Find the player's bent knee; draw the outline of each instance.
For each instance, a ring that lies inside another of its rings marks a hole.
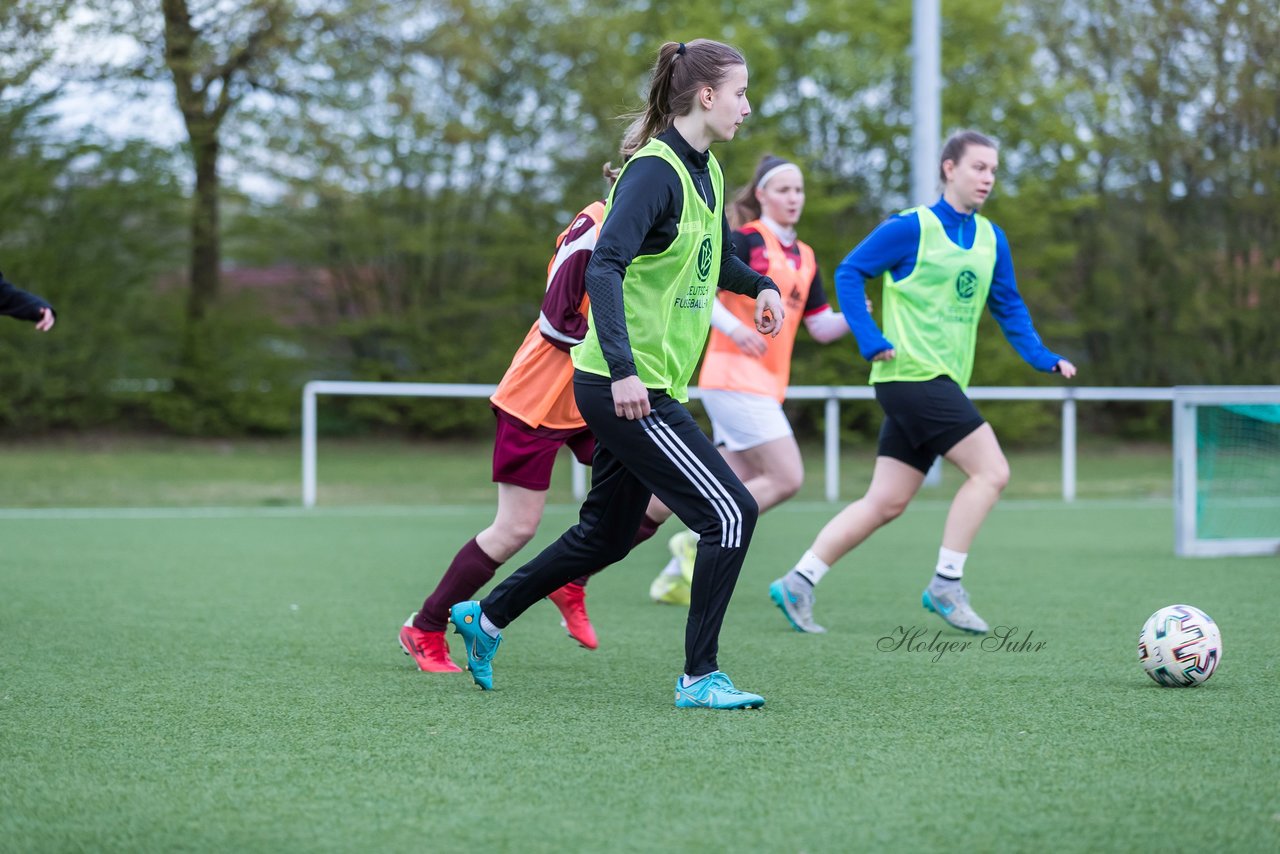
[[[1011,477],[1010,469],[1007,463],[1002,461],[1000,465],[994,466],[980,473],[978,477],[984,481],[998,492],[1002,492],[1007,486]]]
[[[527,545],[536,535],[540,520],[515,520],[508,525],[501,535],[506,544],[517,551]]]
[[[803,484],[804,477],[802,472],[784,474],[775,479],[776,492],[778,501],[784,501],[790,499],[799,491]]]
[[[904,513],[909,502],[909,500],[896,499],[880,500],[874,504],[880,518],[881,524],[885,524],[898,518]]]
[[[607,547],[598,552],[598,558],[602,567],[609,566],[622,560],[630,553],[631,549],[629,544],[624,545],[618,544]]]

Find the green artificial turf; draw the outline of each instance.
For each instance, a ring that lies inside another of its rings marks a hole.
[[[991,517],[970,559],[966,581],[977,609],[996,626],[1016,626],[1023,650],[987,650],[920,609],[919,594],[931,571],[946,505],[927,497],[830,572],[817,591],[822,636],[794,634],[767,598],[766,586],[797,557],[836,508],[814,501],[785,504],[762,518],[721,637],[721,665],[740,686],[767,697],[760,711],[675,710],[672,686],[681,669],[684,610],[649,603],[646,586],[664,561],[667,530],[590,583],[588,602],[603,645],[589,653],[565,638],[550,603],[540,603],[509,628],[495,663],[495,691],[480,692],[466,674],[419,674],[396,646],[397,627],[419,604],[459,545],[491,519],[490,507],[93,513],[9,512],[0,521],[0,850],[9,851],[1036,851],[1132,851],[1187,844],[1208,852],[1280,850],[1280,685],[1272,632],[1280,588],[1280,562],[1273,558],[1186,560],[1174,559],[1168,502],[1004,502]],[[1136,634],[1151,611],[1177,601],[1197,605],[1220,622],[1225,660],[1206,686],[1186,690],[1159,688],[1136,663]],[[553,506],[526,558],[573,520],[573,507]],[[918,628],[924,649],[893,645]]]
[[[301,503],[301,452],[298,440],[190,440],[131,437],[94,437],[71,440],[0,443],[0,507],[101,507],[296,506]],[[318,505],[332,507],[355,506],[492,503],[495,492],[491,479],[491,441],[424,442],[322,439],[317,444]],[[1082,444],[1078,453],[1077,487],[1080,498],[1169,498],[1174,467],[1169,446],[1096,441]],[[1014,471],[1007,498],[1057,498],[1062,495],[1060,450],[1012,448],[1007,450]],[[841,498],[852,501],[867,487],[875,455],[872,447],[847,443],[841,449],[839,480]],[[806,479],[797,499],[817,501],[825,497],[824,453],[820,442],[803,444]],[[549,501],[572,503],[569,454],[564,450],[554,473]],[[946,465],[941,487],[932,493],[950,495],[959,483],[959,472]]]

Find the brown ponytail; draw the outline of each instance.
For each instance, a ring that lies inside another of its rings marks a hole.
[[[692,109],[698,90],[706,86],[716,87],[724,80],[730,67],[746,64],[743,55],[736,49],[723,43],[707,39],[697,39],[688,43],[667,42],[663,44],[653,67],[646,105],[639,115],[642,135],[645,141],[667,129],[675,117],[688,114]]]
[[[606,162],[602,168],[604,177],[611,187],[616,181],[621,171],[622,166],[642,147],[647,143],[648,139],[642,135],[642,119],[636,118],[629,125],[623,135],[618,152],[620,165],[615,167],[612,162]]]

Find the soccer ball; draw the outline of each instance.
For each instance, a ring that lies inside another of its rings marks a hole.
[[[1138,646],[1139,660],[1147,674],[1162,687],[1189,687],[1202,684],[1210,678],[1222,658],[1222,642],[1217,624],[1203,611],[1188,605],[1178,604],[1161,608],[1149,617],[1141,631]]]

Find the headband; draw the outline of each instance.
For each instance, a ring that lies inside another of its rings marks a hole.
[[[796,164],[789,162],[783,162],[764,173],[755,186],[759,189],[763,189],[769,180],[781,172],[788,169],[792,169],[800,173],[800,169]]]

